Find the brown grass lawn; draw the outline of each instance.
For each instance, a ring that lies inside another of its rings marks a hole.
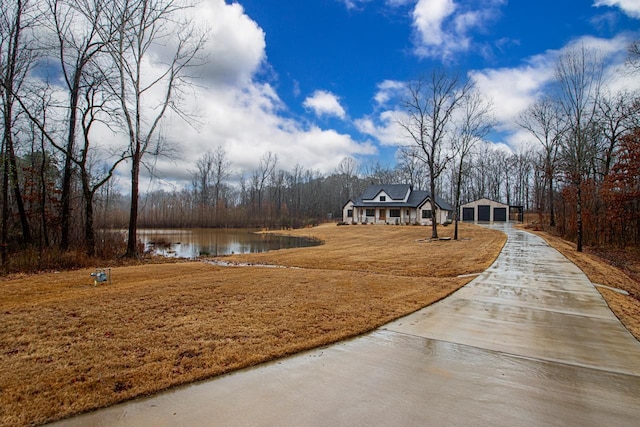
[[[322,226],[290,233],[311,236],[326,241],[322,246],[224,258],[228,261],[278,265],[298,268],[222,267],[202,262],[179,262],[113,268],[113,284],[94,287],[88,269],[0,279],[0,425],[39,424],[251,365],[367,332],[385,323],[437,301],[472,280],[456,276],[483,271],[492,263],[506,240],[502,233],[464,224],[460,241],[427,241],[431,229],[409,226]],[[439,228],[442,236],[452,235],[452,226]]]

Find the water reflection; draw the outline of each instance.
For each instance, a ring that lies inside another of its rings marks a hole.
[[[225,255],[263,252],[280,249],[314,246],[319,244],[317,240],[303,238],[257,233],[253,230],[245,229],[143,229],[138,231],[138,238],[144,245],[145,251],[158,255],[171,257],[194,258],[201,256],[220,256]]]

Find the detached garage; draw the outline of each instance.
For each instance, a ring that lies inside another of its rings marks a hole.
[[[509,206],[498,202],[484,198],[462,205],[460,216],[464,222],[508,222],[508,218]]]

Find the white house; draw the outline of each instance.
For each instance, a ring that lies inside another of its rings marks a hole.
[[[370,185],[361,196],[353,200],[349,200],[343,207],[343,221],[348,223],[395,224],[412,224],[431,225],[434,217],[441,225],[451,220],[453,209],[450,204],[437,197],[434,203],[428,191],[414,190],[409,184],[395,184],[393,185]]]
[[[464,222],[509,222],[510,207],[508,205],[485,198],[483,198],[468,203],[461,206],[460,217]]]

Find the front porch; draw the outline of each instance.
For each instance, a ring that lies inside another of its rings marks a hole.
[[[352,210],[353,214],[351,221],[352,223],[361,224],[394,225],[431,225],[431,210],[426,210],[422,211],[420,221],[418,221],[418,212],[416,209],[396,208],[356,208]]]

